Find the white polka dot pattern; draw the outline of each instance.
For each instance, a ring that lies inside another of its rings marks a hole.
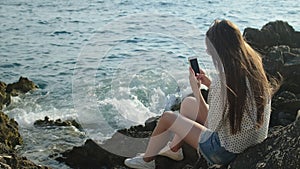
[[[258,143],[262,142],[267,136],[270,117],[271,107],[271,101],[265,106],[264,115],[264,122],[262,126],[258,129],[257,129],[255,124],[256,120],[256,108],[255,103],[253,98],[249,93],[246,101],[247,107],[245,110],[246,111],[242,119],[241,131],[233,136],[230,132],[230,127],[229,120],[223,123],[219,123],[222,119],[222,114],[224,107],[224,102],[228,101],[223,101],[225,97],[223,98],[224,94],[226,97],[226,92],[225,94],[221,92],[221,83],[218,77],[212,83],[209,92],[208,99],[209,109],[208,113],[207,122],[208,128],[214,131],[217,131],[220,139],[221,145],[227,150],[231,152],[237,153],[241,153],[247,148]],[[247,85],[249,88],[249,83],[247,80]]]

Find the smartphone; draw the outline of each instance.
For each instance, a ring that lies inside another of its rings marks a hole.
[[[193,70],[196,76],[197,73],[200,74],[200,70],[199,65],[197,59],[197,57],[189,57],[188,59],[191,67],[192,67]]]

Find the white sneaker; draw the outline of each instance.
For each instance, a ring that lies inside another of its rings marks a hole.
[[[142,155],[138,155],[138,156],[131,158],[127,158],[124,162],[125,165],[131,168],[140,169],[155,169],[155,162],[154,160],[150,162],[146,162],[143,160],[143,156]]]
[[[183,155],[182,148],[180,148],[177,152],[173,152],[170,147],[170,143],[172,142],[168,142],[168,144],[160,151],[158,155],[165,156],[177,161],[179,161],[183,160],[184,156]]]

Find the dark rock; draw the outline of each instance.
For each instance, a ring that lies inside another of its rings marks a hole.
[[[83,130],[82,126],[75,120],[67,120],[63,121],[60,119],[54,120],[56,121],[52,120],[49,120],[49,117],[47,116],[45,116],[44,120],[37,120],[34,122],[34,126],[39,127],[49,127],[66,126],[73,126],[80,130],[81,131]]]
[[[127,129],[118,130],[111,138],[100,144],[98,144],[91,140],[87,140],[83,146],[79,147],[75,147],[71,150],[62,153],[62,157],[57,158],[57,161],[64,162],[68,165],[73,168],[91,169],[96,168],[126,168],[123,163],[126,157],[130,157],[134,156],[138,153],[144,152],[148,143],[148,139],[153,131],[149,131],[149,127],[139,125],[137,126],[133,126]]]
[[[283,78],[282,87],[281,85],[281,90],[285,90],[292,91],[296,93],[300,93],[300,73],[299,69],[300,63],[300,54],[298,53],[294,53],[286,46],[273,46],[275,47],[270,47],[268,52],[263,56],[263,61],[265,69],[269,75],[276,77],[279,73]]]
[[[297,94],[300,93],[300,44],[300,32],[295,31],[287,22],[279,21],[271,22],[263,26],[261,30],[250,28],[246,28],[243,35],[250,45],[263,55],[263,62],[266,70],[269,75],[277,77],[278,73],[282,75],[284,79],[281,90],[286,90],[291,91]]]
[[[134,157],[137,153],[141,153],[145,151],[147,146],[148,140],[151,135],[152,131],[147,130],[150,128],[140,125],[138,126],[133,126],[128,129],[124,129],[120,130],[113,135],[111,139],[106,140],[104,143],[98,144],[91,140],[87,140],[83,146],[79,147],[75,147],[71,150],[62,153],[62,157],[57,158],[57,161],[64,162],[68,165],[73,168],[114,168],[118,169],[123,168],[128,168],[123,164],[126,157]],[[186,158],[179,162],[174,161],[165,157],[160,156],[156,157],[156,168],[163,169],[168,168],[177,169],[185,167],[187,165],[194,165],[198,158],[198,155],[195,149],[185,143],[183,147],[183,152]],[[151,118],[149,121],[156,124],[158,119],[156,118]],[[202,159],[202,166],[207,167],[206,163],[204,159]]]
[[[11,102],[11,99],[10,94],[6,93],[6,89],[7,85],[3,82],[0,82],[0,110],[4,109],[3,108],[3,104],[4,105],[8,106]]]
[[[262,143],[248,149],[244,153],[240,154],[236,160],[229,166],[234,169],[244,168],[245,164],[249,168],[256,168],[263,167],[268,168],[285,166],[288,168],[299,167],[299,145],[299,139],[300,128],[299,121],[298,121],[286,127],[275,127],[271,129],[268,138]],[[148,139],[134,141],[132,138],[118,132],[110,139],[101,144],[98,144],[91,140],[87,140],[83,146],[79,147],[75,147],[71,150],[62,153],[62,157],[57,158],[58,161],[63,162],[73,168],[114,168],[116,169],[127,168],[123,163],[126,157],[130,157],[134,156],[138,153],[145,151],[147,145]],[[195,149],[185,143],[183,146],[184,160],[178,162],[162,156],[157,156],[155,160],[157,169],[166,169],[170,168],[174,169],[191,168],[196,162],[198,158],[198,155]],[[130,129],[120,130],[124,133],[131,135],[135,132],[134,137],[144,137],[151,134],[141,126],[136,127],[131,127]],[[200,161],[200,168],[207,169],[208,167],[205,159],[201,156]]]
[[[176,169],[188,168],[196,164],[197,161],[199,157],[197,151],[192,147],[185,143],[182,148],[183,148],[183,153],[185,158],[181,161],[175,161],[166,157],[161,156],[157,156],[156,159],[156,169],[165,169],[169,168]],[[200,167],[204,168],[208,168],[206,160],[202,157],[199,159],[201,160],[200,165]]]
[[[25,77],[20,77],[18,82],[12,83],[13,84],[8,84],[6,88],[6,92],[11,94],[12,96],[16,96],[20,94],[29,92],[29,91],[37,89],[39,87],[36,84],[27,78]]]
[[[0,155],[0,164],[1,168],[10,169],[52,169],[49,167],[37,165],[32,162],[25,157],[21,157],[13,153],[14,154],[6,155]]]
[[[11,96],[18,96],[19,94],[26,93],[39,87],[27,78],[25,77],[20,77],[18,82],[6,85],[6,83],[2,82],[0,82],[0,110],[2,110],[4,105],[8,106],[11,102]]]
[[[157,122],[159,118],[159,116],[155,117],[152,117],[146,120],[145,125],[145,130],[149,131],[153,131],[157,124]]]
[[[7,115],[2,112],[0,112],[0,168],[9,169],[28,169],[26,168],[35,169],[50,169],[49,167],[36,165],[25,157],[20,157],[14,149],[16,145],[20,145],[24,142],[23,141],[18,131],[18,124],[13,119],[9,119]]]
[[[117,155],[111,153],[100,146],[92,140],[88,139],[83,146],[79,147],[74,147],[72,150],[62,153],[62,157],[57,158],[57,160],[61,162],[64,162],[68,165],[73,168],[88,169],[111,168],[120,168],[117,166],[123,166],[122,168],[127,168],[122,164],[126,157],[121,157]]]
[[[267,139],[260,144],[257,145],[246,150],[244,153],[240,154],[232,164],[229,166],[234,169],[245,168],[246,165],[250,169],[273,168],[280,168],[291,169],[300,168],[300,121],[298,120],[293,123],[285,127],[283,127],[278,130],[273,131]]]
[[[299,111],[300,105],[300,101],[294,93],[288,91],[284,91],[275,95],[272,100],[272,109],[270,126],[272,127],[278,125],[287,125],[295,121],[297,114],[298,109]]]
[[[8,119],[10,118],[5,114],[2,112],[0,112],[0,142],[2,143],[9,148],[13,150],[16,145],[20,145],[24,142],[23,141],[18,131],[18,126],[17,122],[12,119]]]
[[[300,32],[295,31],[292,26],[291,26],[286,22],[280,21],[276,21],[274,22],[270,22],[263,26],[261,30],[256,29],[252,28],[246,28],[244,31],[243,35],[249,44],[260,51],[266,50],[265,49],[273,46],[284,45],[290,46],[292,48],[296,48],[300,46]]]
[[[298,110],[300,109],[300,38],[300,33],[294,30],[288,23],[280,21],[274,21],[276,22],[271,22],[263,26],[261,30],[250,28],[245,29],[244,36],[248,43],[259,52],[261,53],[263,61],[264,67],[270,78],[274,77],[281,79],[279,90],[274,95],[272,102],[272,110],[271,121],[270,126],[281,125],[286,125],[294,121]],[[287,95],[287,93],[292,94],[292,97]]]

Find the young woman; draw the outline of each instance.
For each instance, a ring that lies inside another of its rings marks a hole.
[[[184,141],[199,151],[205,157],[209,164],[220,165],[227,165],[234,160],[237,154],[242,152],[247,148],[263,141],[267,136],[270,116],[271,96],[272,91],[263,68],[261,57],[244,40],[237,26],[227,20],[216,20],[206,33],[206,39],[207,53],[212,56],[213,61],[218,74],[217,78],[210,80],[203,71],[195,76],[193,70],[189,69],[190,74],[189,79],[191,88],[195,97],[188,97],[184,99],[181,105],[180,114],[176,114],[172,112],[164,112],[152,134],[145,153],[125,160],[125,165],[132,168],[155,168],[154,159],[156,155],[164,155],[176,160],[180,160],[183,158],[181,148],[182,142]],[[200,84],[206,85],[209,89],[208,103],[207,105],[199,89]],[[176,133],[171,143],[167,144],[169,140],[171,132]]]

